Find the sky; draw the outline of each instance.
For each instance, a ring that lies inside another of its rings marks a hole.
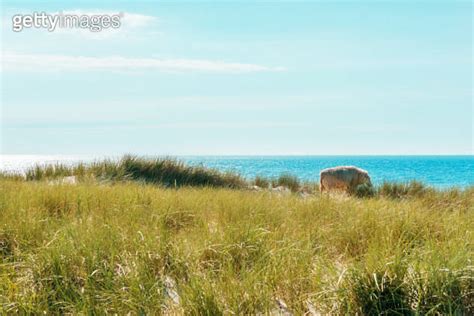
[[[472,5],[470,1],[425,1],[237,2],[63,1],[2,1],[1,60],[1,154],[72,154],[113,155],[127,153],[150,155],[361,155],[473,154]],[[59,29],[53,30],[26,28],[19,32],[12,31],[12,16],[35,12],[57,13],[85,15],[120,14],[121,28],[92,32],[87,29]]]

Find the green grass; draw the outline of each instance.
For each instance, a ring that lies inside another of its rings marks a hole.
[[[253,182],[253,184],[261,188],[267,189],[271,186],[271,182],[268,178],[261,176],[256,176]]]
[[[371,198],[363,198],[313,194],[304,199],[297,194],[284,195],[269,191],[253,191],[220,186],[222,173],[211,180],[198,169],[155,161],[149,164],[131,159],[120,164],[104,163],[67,169],[43,170],[30,173],[28,179],[43,179],[32,181],[5,176],[0,179],[0,314],[64,314],[144,313],[199,314],[250,314],[274,312],[279,299],[297,316],[312,309],[324,314],[442,314],[465,315],[474,313],[474,269],[473,265],[474,189],[437,191],[431,189],[417,190],[379,189],[380,193]],[[74,174],[84,179],[76,185],[54,184],[49,179]],[[172,290],[179,294],[179,305],[170,298]],[[169,279],[177,286],[169,289]]]
[[[245,183],[243,179],[238,175],[230,173],[223,173],[215,170],[197,166],[187,166],[183,162],[170,158],[164,158],[148,159],[127,155],[117,161],[109,160],[98,161],[88,164],[81,163],[73,166],[69,166],[61,164],[41,166],[36,166],[26,171],[26,180],[50,180],[68,176],[76,176],[80,180],[92,178],[104,181],[126,181],[130,180],[161,185],[167,187],[196,186],[228,187],[235,188],[242,187]]]
[[[418,197],[424,195],[427,191],[432,190],[423,185],[421,182],[416,181],[412,181],[407,183],[392,183],[384,182],[380,187],[378,191],[380,195],[393,198],[401,198],[409,196]]]
[[[273,187],[282,186],[289,188],[292,192],[296,192],[300,189],[301,185],[299,180],[296,176],[286,173],[281,175],[277,178],[277,179],[273,181]]]
[[[168,188],[176,188],[185,186],[198,187],[217,187],[240,189],[250,187],[254,185],[264,189],[275,188],[281,186],[288,188],[293,192],[300,192],[313,193],[319,190],[319,184],[315,182],[302,182],[295,176],[289,173],[285,173],[276,178],[268,178],[261,176],[257,176],[253,179],[245,179],[238,174],[230,172],[223,172],[201,166],[188,166],[184,162],[171,158],[147,158],[127,155],[118,160],[108,160],[96,161],[88,164],[80,163],[73,165],[56,164],[50,165],[38,165],[27,170],[24,175],[0,172],[0,179],[37,181],[46,180],[54,182],[73,175],[77,181],[82,182],[98,181],[102,183],[110,182],[112,183],[132,181],[144,183],[149,183]],[[347,192],[351,195],[360,198],[368,198],[380,196],[397,199],[420,197],[437,191],[417,181],[412,181],[407,183],[397,183],[385,182],[378,187],[370,186],[365,184],[357,186],[353,192]]]

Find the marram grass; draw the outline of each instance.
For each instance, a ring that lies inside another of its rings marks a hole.
[[[60,185],[45,181],[29,181],[3,178],[0,182],[0,314],[32,313],[61,314],[147,313],[192,314],[265,314],[288,311],[298,316],[309,311],[325,314],[442,314],[465,315],[474,313],[474,271],[473,263],[474,189],[431,192],[407,200],[381,196],[365,199],[314,194],[307,198],[295,194],[203,187],[162,188],[151,184],[132,182],[83,182],[76,185]]]
[[[405,184],[385,183],[378,188],[358,186],[352,197],[336,195],[320,195],[314,183],[302,183],[294,176],[285,174],[275,179],[257,178],[248,183],[238,175],[197,167],[191,167],[172,159],[148,159],[126,156],[118,161],[103,161],[90,164],[39,166],[28,170],[25,176],[0,173],[0,314],[24,313],[121,314],[131,313],[206,314],[357,314],[361,315],[396,314],[442,314],[465,315],[474,313],[474,266],[473,262],[474,188],[438,191],[415,182]],[[285,186],[295,193],[268,190],[252,191],[245,189],[252,183],[262,188]],[[60,179],[72,175],[79,181],[74,185],[66,184]]]
[[[74,176],[81,180],[92,178],[103,181],[127,181],[131,180],[141,182],[157,184],[167,187],[196,186],[226,187],[235,188],[244,186],[244,181],[238,174],[219,172],[219,171],[198,166],[189,166],[178,160],[171,158],[144,158],[130,155],[126,155],[118,160],[104,160],[86,164],[82,163],[70,166],[62,164],[40,166],[42,165],[38,165],[26,171],[25,178],[28,180],[50,180],[68,176]],[[17,177],[19,175],[14,175],[0,174],[0,178]]]

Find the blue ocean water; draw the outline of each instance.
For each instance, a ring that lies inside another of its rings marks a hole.
[[[283,173],[292,173],[302,180],[319,181],[319,171],[325,168],[341,165],[353,165],[364,169],[368,171],[373,183],[378,184],[387,181],[406,182],[412,180],[418,180],[424,183],[439,188],[474,186],[474,156],[467,156],[181,156],[176,158],[192,165],[201,165],[225,171],[234,171],[249,179],[257,175],[271,177],[276,177]],[[66,156],[10,155],[0,155],[0,170],[6,171],[21,172],[37,164],[51,164],[55,163],[74,164],[80,161],[87,162],[106,158],[102,156]],[[114,159],[119,157],[107,157]]]
[[[319,181],[319,171],[325,168],[341,165],[353,165],[368,171],[373,183],[378,184],[387,181],[405,182],[412,180],[418,180],[424,183],[439,188],[456,187],[465,187],[474,184],[474,156],[277,156],[273,157],[269,156],[258,157],[253,156],[215,157],[180,157],[192,165],[201,165],[225,171],[235,171],[247,178],[252,178],[257,175],[275,177],[286,172],[296,175],[302,180]]]

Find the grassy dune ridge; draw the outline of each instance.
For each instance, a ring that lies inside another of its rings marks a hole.
[[[319,184],[315,182],[302,182],[294,175],[285,173],[276,178],[257,176],[253,179],[245,179],[235,172],[223,172],[201,166],[188,166],[183,162],[174,158],[146,158],[130,155],[126,155],[118,160],[105,160],[88,163],[79,163],[74,165],[56,164],[38,165],[27,170],[25,174],[0,172],[0,179],[25,180],[31,181],[46,180],[51,181],[73,176],[75,181],[83,181],[116,182],[131,181],[154,184],[168,188],[172,187],[176,188],[185,186],[202,187],[247,188],[251,186],[257,186],[264,189],[279,187],[285,187],[294,192],[300,192],[313,193],[319,190]],[[365,185],[359,186],[350,194],[359,197],[372,197],[378,195],[399,198],[410,196],[420,196],[430,192],[436,192],[433,188],[428,187],[417,181],[406,183],[384,183],[378,187],[372,187]]]
[[[70,166],[62,164],[56,164],[43,166],[39,165],[26,171],[25,176],[27,180],[35,180],[54,179],[67,176],[75,176],[82,180],[93,178],[98,180],[123,181],[139,181],[148,183],[159,184],[167,187],[188,186],[197,186],[230,187],[235,188],[244,186],[244,181],[239,175],[232,173],[226,173],[211,169],[198,166],[189,166],[178,160],[173,158],[158,158],[152,159],[143,158],[130,155],[126,155],[118,160],[103,160],[85,164],[85,162]]]
[[[98,178],[86,167],[77,185],[51,183],[59,174],[26,177],[32,181],[4,175],[0,182],[0,313],[127,313],[215,314],[228,313],[246,314],[269,313],[287,310],[295,314],[314,312],[337,314],[474,314],[474,266],[473,262],[474,188],[439,191],[429,189],[415,190],[416,185],[392,185],[386,192],[399,191],[392,196],[378,194],[371,198],[320,195],[316,192],[304,198],[297,194],[285,194],[269,191],[253,191],[215,184],[209,180],[205,185],[190,184],[192,172],[186,173],[185,182],[174,180],[167,185],[137,176],[126,182],[122,176]],[[60,176],[80,173],[67,171]]]

